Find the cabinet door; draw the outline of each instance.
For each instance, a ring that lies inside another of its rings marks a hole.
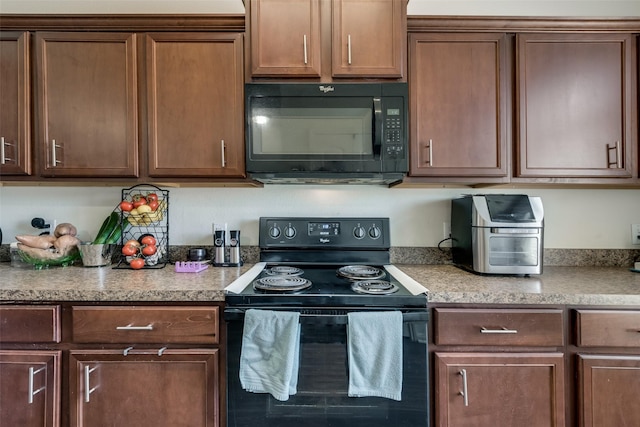
[[[410,71],[409,82],[411,97],[411,158],[410,175],[415,176],[456,177],[506,177],[508,173],[508,96],[507,92],[508,72],[506,64],[505,34],[410,34]]]
[[[219,425],[218,350],[141,350],[130,349],[122,351],[98,350],[70,351],[70,409],[71,426],[88,427],[107,425],[122,426],[153,427],[162,426],[214,427]]]
[[[485,427],[505,426],[556,427],[564,426],[565,421],[564,360],[561,353],[435,353],[435,364],[436,424],[441,427],[455,427],[462,426]]]
[[[7,175],[27,175],[31,173],[30,124],[30,101],[29,32],[0,32],[0,176]]]
[[[637,161],[636,88],[635,78],[636,60],[635,36],[627,34],[520,34],[517,40],[519,125],[518,166],[516,173],[518,177],[596,177],[627,178],[634,177]]]
[[[136,177],[138,172],[137,119],[137,84],[135,35],[128,33],[66,33],[36,33],[38,98],[39,108],[37,144],[40,148],[40,168],[42,176],[93,177]]]
[[[332,7],[332,76],[337,77],[365,77],[402,78],[404,70],[406,39],[406,0],[333,0]]]
[[[581,427],[605,427],[636,426],[640,425],[640,407],[637,402],[640,395],[640,356],[605,356],[579,355],[579,414]]]
[[[154,177],[244,177],[243,100],[243,52],[242,35],[237,33],[157,33],[147,35],[146,43],[147,57],[147,96],[149,152],[149,175]]]
[[[251,63],[251,75],[260,77],[280,76],[320,77],[321,64],[320,0],[251,0],[250,9]]]
[[[56,427],[60,425],[60,365],[61,351],[0,350],[0,425],[5,426],[36,427]]]

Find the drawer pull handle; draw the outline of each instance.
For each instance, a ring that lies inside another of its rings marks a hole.
[[[34,390],[34,375],[43,371],[46,371],[46,366],[36,370],[33,366],[29,368],[28,389],[28,395],[29,393],[28,402],[29,404],[33,404],[35,395],[47,389],[45,385],[37,390]]]
[[[464,389],[458,393],[463,397],[464,402],[464,406],[469,406],[468,393],[467,374],[466,369],[462,369],[457,373],[462,376],[463,388]]]
[[[90,388],[90,373],[96,370],[97,368],[98,367],[91,368],[87,365],[86,367],[85,365],[84,371],[85,375],[84,380],[85,403],[89,403],[90,401],[90,394],[94,392],[98,387],[97,386],[92,388]]]
[[[165,346],[159,349],[157,354],[159,357],[163,355],[163,354],[167,349],[167,347]]]
[[[480,332],[484,334],[517,334],[518,332],[519,331],[513,329],[509,329],[505,327],[503,327],[500,329],[488,329],[484,327],[480,327]]]
[[[131,346],[129,347],[128,347],[123,350],[123,354],[124,356],[128,356],[129,354],[134,348],[135,347]]]
[[[153,324],[149,324],[145,326],[135,326],[132,324],[128,324],[130,325],[122,326],[118,326],[117,325],[116,330],[135,331],[141,331],[145,330],[148,331],[152,331],[153,329]]]

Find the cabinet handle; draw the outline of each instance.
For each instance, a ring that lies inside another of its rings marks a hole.
[[[458,393],[463,397],[464,402],[464,406],[469,406],[468,393],[467,374],[466,369],[462,369],[457,373],[462,376],[463,388],[464,389]]]
[[[149,324],[145,326],[135,326],[132,324],[128,324],[130,325],[122,326],[118,326],[117,325],[116,330],[134,331],[138,331],[145,330],[152,331],[153,329],[153,324]]]
[[[161,357],[168,348],[167,346],[164,346],[157,350],[157,351],[141,349],[143,350],[136,350],[135,351],[133,346],[129,346],[123,350],[123,355],[126,356],[131,355],[129,354],[134,354],[134,350],[135,352],[137,354],[157,354],[157,356]]]
[[[225,141],[223,140],[221,140],[221,165],[223,168],[226,167],[226,159],[225,155],[226,149]]]
[[[307,34],[303,35],[303,42],[304,60],[304,64],[307,65],[308,63],[308,59],[307,42]]]
[[[351,40],[351,36],[349,33],[348,38],[348,65],[351,65],[352,63],[352,57]]]
[[[519,331],[513,329],[509,329],[505,327],[503,327],[500,329],[488,329],[484,327],[480,327],[480,332],[484,334],[517,334],[518,332]]]
[[[28,403],[33,404],[35,395],[45,390],[46,390],[46,385],[42,387],[37,390],[34,390],[34,375],[43,371],[46,371],[46,367],[43,367],[37,370],[33,367],[29,367],[28,390]]]
[[[12,146],[13,144],[5,142],[5,137],[0,137],[0,164],[4,165],[5,163],[6,165],[7,161],[11,161],[14,159],[8,158],[6,157],[5,146]]]
[[[90,386],[90,374],[97,369],[97,366],[91,369],[88,365],[84,367],[84,399],[85,403],[89,403],[90,401],[90,394],[94,392],[98,387],[97,386],[92,388]]]
[[[609,167],[613,165],[617,168],[621,169],[622,167],[622,157],[620,154],[620,140],[616,141],[614,146],[607,144],[607,157],[608,165]],[[615,150],[615,159],[612,163],[609,159],[610,158],[609,153],[611,150]]]
[[[57,164],[62,163],[62,162],[57,160],[56,153],[56,148],[60,148],[61,146],[56,144],[56,140],[52,138],[51,151],[51,160],[52,158],[51,166],[56,168]]]
[[[429,139],[428,152],[429,157],[428,162],[428,166],[431,167],[433,166],[432,157],[433,159],[433,150],[432,148],[433,144],[433,140],[431,139]]]

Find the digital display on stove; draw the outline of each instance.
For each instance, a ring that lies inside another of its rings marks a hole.
[[[340,223],[336,222],[308,222],[308,236],[336,236],[340,234]]]

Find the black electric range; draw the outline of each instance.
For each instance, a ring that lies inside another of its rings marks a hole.
[[[225,290],[227,305],[241,307],[256,306],[267,307],[280,306],[317,307],[426,308],[426,290],[390,263],[389,218],[261,218],[259,239],[260,253],[260,262]]]

